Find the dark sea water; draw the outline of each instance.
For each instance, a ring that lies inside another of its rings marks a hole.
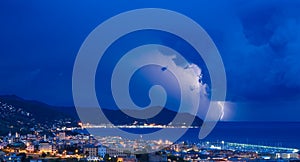
[[[232,142],[252,144],[275,146],[289,147],[296,148],[300,148],[300,122],[241,122],[243,123],[237,122],[219,122],[214,129],[204,140],[213,141],[219,141],[223,140],[227,142]],[[199,129],[189,129],[185,135],[180,140],[189,140],[193,142],[192,140],[197,141],[197,136],[199,132]]]
[[[210,134],[203,140],[199,140],[198,136],[200,128],[191,128],[177,141],[199,142],[208,141],[215,142],[220,141],[241,143],[274,146],[287,147],[296,148],[300,149],[300,122],[219,122]],[[137,134],[144,134],[152,132],[159,130],[155,128],[124,128],[125,131]],[[100,131],[110,132],[107,128],[104,128]]]

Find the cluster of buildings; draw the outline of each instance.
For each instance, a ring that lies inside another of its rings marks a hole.
[[[210,142],[188,143],[184,142],[174,143],[174,144],[166,140],[152,140],[152,141],[140,139],[132,140],[114,136],[104,137],[93,137],[92,135],[80,133],[76,133],[75,129],[67,129],[63,131],[59,128],[58,131],[54,132],[50,135],[34,133],[22,135],[18,133],[10,133],[6,136],[0,137],[0,161],[21,161],[25,159],[32,161],[36,161],[44,159],[71,159],[75,161],[109,161],[126,162],[149,161],[233,161],[278,160],[290,161],[291,160],[300,160],[299,150],[290,148],[264,146],[224,142]]]
[[[57,128],[56,131],[52,130],[47,134],[43,134],[39,131],[35,131],[29,134],[9,133],[5,136],[0,136],[0,160],[9,161],[21,161],[23,155],[31,160],[48,159],[71,159],[75,160],[98,161],[113,160],[117,159],[119,161],[137,161],[136,153],[139,151],[145,153],[145,144],[149,144],[149,141],[141,140],[126,140],[119,137],[100,137],[96,139],[94,136],[86,133],[81,133],[81,128]],[[169,142],[163,142],[159,140],[151,142],[155,143],[148,148],[150,149],[154,148],[157,149],[172,144]]]

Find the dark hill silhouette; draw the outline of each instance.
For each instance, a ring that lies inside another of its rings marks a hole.
[[[80,120],[77,114],[75,107],[67,107],[53,106],[37,101],[30,100],[26,100],[22,98],[15,95],[4,95],[0,97],[0,113],[2,115],[0,121],[0,125],[2,128],[6,127],[10,127],[10,125],[14,125],[17,129],[25,125],[21,123],[29,123],[24,126],[30,127],[30,124],[41,123],[51,125],[59,120],[64,119],[68,119],[71,121],[78,121]],[[153,118],[147,119],[139,119],[133,118],[124,114],[121,110],[103,109],[103,111],[108,119],[115,125],[130,125],[134,123],[140,124],[151,123],[166,125],[170,123],[173,119],[177,113],[164,107],[161,112]],[[178,114],[182,119],[194,118],[191,114],[185,113],[180,113]],[[201,126],[202,120],[196,117],[192,125],[197,126]],[[172,123],[172,125],[184,125],[184,121],[181,123]],[[160,107],[153,107],[149,109],[157,109]],[[16,122],[18,121],[22,124],[17,124],[11,122]],[[8,105],[9,105],[14,108],[12,110]],[[5,107],[1,106],[3,104],[7,105]],[[133,109],[129,111],[134,111]]]

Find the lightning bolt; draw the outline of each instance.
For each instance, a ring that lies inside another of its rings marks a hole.
[[[224,115],[224,103],[220,101],[218,101],[218,104],[220,108],[221,113],[220,118],[220,120],[223,119]]]

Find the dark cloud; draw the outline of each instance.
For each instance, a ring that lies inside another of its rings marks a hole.
[[[153,1],[149,2],[108,2],[104,3],[96,1],[82,2],[65,1],[61,3],[53,2],[46,2],[24,3],[20,1],[3,1],[0,5],[0,17],[3,22],[0,27],[0,65],[1,69],[0,93],[14,93],[26,98],[36,99],[56,104],[72,104],[71,80],[73,63],[81,44],[92,29],[108,18],[126,10],[147,7],[155,7],[171,9],[187,15],[199,23],[213,39],[220,51],[225,65],[228,82],[228,99],[235,101],[247,101],[252,102],[268,100],[299,100],[300,96],[300,61],[300,1],[255,1],[232,1],[228,2],[194,1],[183,3],[179,1],[169,2]]]
[[[296,75],[300,70],[300,65],[297,63],[300,58],[300,37],[299,33],[300,23],[300,13],[298,12],[299,4],[291,1],[287,2],[279,1],[269,3],[258,1],[253,1],[245,4],[233,4],[236,18],[234,21],[230,21],[231,24],[226,26],[227,31],[223,32],[223,42],[219,44],[224,60],[228,76],[229,89],[229,99],[236,100],[242,100],[257,101],[255,100],[294,99],[300,96],[300,75]]]

